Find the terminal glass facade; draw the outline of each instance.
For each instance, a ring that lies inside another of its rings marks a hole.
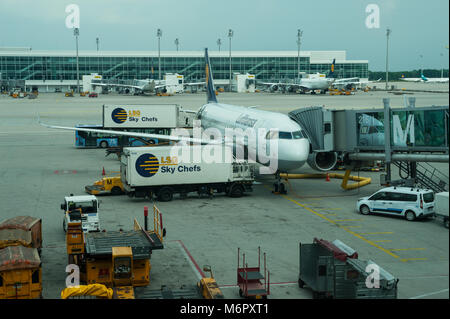
[[[3,80],[76,80],[76,56],[60,56],[54,55],[48,56],[26,55],[0,55],[0,71]],[[123,56],[97,55],[90,56],[79,56],[79,71],[80,77],[85,74],[97,73],[102,75],[104,79],[117,79],[124,80],[158,78],[158,57],[133,56],[129,55]],[[247,73],[254,74],[258,80],[266,81],[297,78],[297,56],[232,56],[232,73]],[[186,82],[204,79],[204,56],[161,56],[161,74],[170,73],[176,73],[183,74]],[[337,63],[335,71],[339,77],[353,77],[368,78],[368,63]],[[214,78],[220,80],[225,80],[230,78],[229,63],[229,57],[214,57],[210,57]],[[300,71],[308,73],[327,73],[330,69],[331,63],[316,64],[310,62],[310,58],[302,56],[300,60]]]

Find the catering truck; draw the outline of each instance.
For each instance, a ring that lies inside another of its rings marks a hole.
[[[139,104],[137,105],[128,104],[124,105],[103,105],[103,128],[126,129],[143,129],[160,128],[173,129],[179,127],[192,127],[193,113],[186,112],[182,107],[176,104]]]
[[[197,192],[198,196],[206,195],[211,196],[215,193],[224,193],[231,197],[240,197],[246,192],[252,191],[252,184],[254,180],[254,166],[246,161],[238,161],[232,157],[231,148],[224,146],[212,145],[200,146],[165,146],[124,148],[120,166],[121,178],[125,192],[131,197],[155,197],[160,201],[171,201],[174,194],[179,194],[183,199],[191,192]]]

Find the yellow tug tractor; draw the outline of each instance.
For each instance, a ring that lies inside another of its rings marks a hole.
[[[124,194],[124,189],[123,184],[119,176],[112,177],[105,177],[100,180],[94,182],[94,184],[85,186],[85,190],[88,194],[95,195],[108,195],[106,194],[117,195]]]

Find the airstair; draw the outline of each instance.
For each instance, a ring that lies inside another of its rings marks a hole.
[[[442,173],[437,168],[426,162],[416,162],[415,175],[416,173],[415,179],[412,175],[411,163],[394,161],[392,164],[399,168],[399,172],[400,176],[403,180],[410,178],[414,178],[415,185],[424,188],[431,189],[436,193],[440,192],[444,192],[449,190],[449,177]]]

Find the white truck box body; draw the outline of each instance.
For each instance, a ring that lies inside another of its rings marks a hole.
[[[439,193],[435,193],[435,213],[438,215],[445,216],[449,217],[449,192],[443,192]]]
[[[179,106],[175,104],[150,104],[146,105],[103,105],[103,127],[108,128],[176,128],[178,124]]]
[[[126,184],[132,187],[159,185],[171,185],[213,183],[221,183],[233,180],[233,165],[231,157],[231,148],[220,145],[213,146],[194,146],[184,147],[185,152],[191,156],[183,157],[181,151],[183,147],[175,146],[142,147],[134,148],[124,148],[122,157],[121,174],[122,181]],[[207,147],[211,154],[230,154],[227,161],[223,160],[225,156],[219,161],[207,161],[206,158],[201,159],[202,153]]]

